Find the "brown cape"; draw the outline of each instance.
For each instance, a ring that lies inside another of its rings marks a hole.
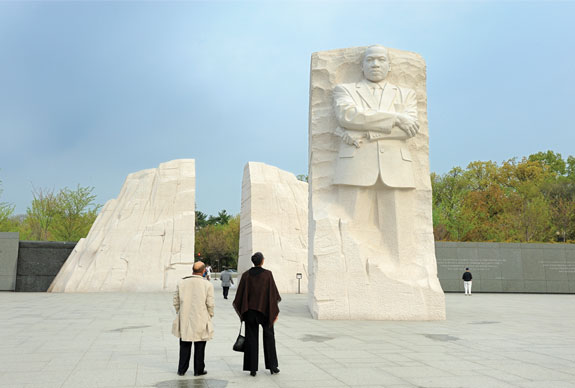
[[[255,310],[263,313],[269,320],[270,327],[272,325],[279,313],[278,303],[282,301],[271,271],[258,267],[254,267],[243,273],[239,283],[233,305],[241,320],[246,310]]]

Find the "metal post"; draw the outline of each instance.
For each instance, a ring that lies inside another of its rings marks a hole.
[[[300,273],[296,273],[296,277],[298,280],[298,292],[296,293],[300,294],[300,282],[302,278],[302,274]]]

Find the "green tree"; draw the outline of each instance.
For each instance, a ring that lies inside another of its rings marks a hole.
[[[87,235],[96,218],[101,206],[94,203],[97,195],[93,194],[94,187],[82,187],[78,184],[76,189],[72,190],[66,187],[59,192],[56,198],[56,218],[52,228],[52,239],[60,241],[77,241]]]
[[[225,209],[223,210],[221,210],[218,214],[218,223],[222,225],[227,225],[232,217],[230,214],[229,215]]]
[[[15,207],[11,204],[4,202],[0,202],[0,232],[5,231],[9,231],[10,227],[10,219],[13,213]],[[1,190],[0,193],[1,195]]]
[[[575,181],[575,157],[571,156],[570,155],[567,159],[567,163],[566,172],[567,176],[570,180]]]
[[[463,216],[463,200],[469,191],[469,183],[463,174],[463,170],[459,167],[455,167],[446,174],[442,176],[432,173],[431,177],[433,190],[433,210],[434,232],[437,240],[460,240],[467,232],[470,225]]]
[[[30,235],[29,238],[33,240],[50,240],[50,229],[57,215],[58,209],[57,199],[53,189],[34,188],[32,192],[33,197],[32,204],[27,209],[25,222],[30,231]]]
[[[575,200],[571,199],[558,198],[552,208],[552,213],[553,225],[557,228],[556,234],[560,241],[566,242],[569,240],[575,240]]]
[[[217,216],[209,216],[207,223],[210,225],[226,225],[232,217],[232,216],[228,214],[226,210],[224,209],[219,212]]]
[[[196,253],[200,253],[204,261],[214,266],[218,265],[237,266],[237,262],[239,251],[239,216],[230,217],[226,224],[218,223],[210,224],[196,231],[195,242],[195,249]]]
[[[198,210],[196,210],[195,213],[195,227],[196,231],[208,225],[207,216],[208,215]]]
[[[53,189],[33,189],[33,197],[32,204],[28,207],[25,218],[22,224],[23,235],[32,240],[71,241],[77,241],[81,238],[86,236],[96,218],[101,206],[93,203],[96,197],[93,193],[94,187],[83,187],[78,185],[76,189],[63,188],[56,195]]]
[[[531,155],[520,160],[514,158],[499,164],[492,162],[475,161],[469,164],[465,170],[458,167],[443,175],[432,174],[434,231],[436,239],[463,241],[533,241],[548,242],[559,238],[563,241],[575,238],[574,212],[575,202],[575,179],[571,179],[571,166],[575,165],[575,159],[569,156],[566,163],[560,154],[548,151]]]
[[[539,152],[528,156],[528,160],[534,162],[539,162],[549,167],[549,169],[559,175],[563,175],[566,174],[567,168],[567,163],[563,159],[560,153],[556,153],[549,150],[545,152]]]
[[[14,205],[4,202],[0,202],[0,232],[3,231],[8,231],[10,223],[9,221],[11,216],[12,216],[14,209]],[[2,186],[2,181],[0,181],[0,198],[1,196],[3,191]]]

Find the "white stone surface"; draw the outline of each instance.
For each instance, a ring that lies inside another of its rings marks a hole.
[[[252,267],[251,256],[254,252],[261,251],[265,256],[264,268],[271,270],[280,293],[297,293],[298,289],[297,272],[302,274],[300,289],[301,293],[307,293],[308,277],[307,263],[308,221],[308,184],[297,179],[294,174],[263,163],[250,162],[245,165],[242,186],[242,199],[240,219],[240,247],[238,265],[238,272],[242,273]]]
[[[107,202],[98,216],[87,237],[80,240],[49,288],[49,292],[147,291],[175,290],[178,279],[191,275],[194,256],[195,218],[195,159],[181,159],[160,164],[159,168],[145,170],[130,174],[127,178],[118,197]]]
[[[313,317],[320,319],[428,320],[445,320],[445,300],[437,275],[432,225],[431,184],[429,174],[429,145],[425,83],[426,77],[425,62],[418,54],[393,49],[371,48],[364,62],[365,47],[317,52],[312,55],[311,73],[309,178],[311,195],[309,220],[310,236],[309,265],[310,273],[309,304]]]

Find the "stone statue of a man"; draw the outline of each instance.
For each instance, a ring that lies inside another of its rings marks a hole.
[[[311,58],[310,88],[309,251],[309,307],[313,317],[321,319],[434,320],[445,319],[445,299],[437,275],[432,219],[432,196],[429,169],[425,82],[426,78],[425,61],[418,53],[378,46],[345,48],[314,53]]]
[[[410,222],[415,183],[411,156],[407,146],[407,140],[417,135],[419,130],[416,94],[413,90],[391,84],[386,78],[390,70],[390,62],[387,49],[383,46],[375,45],[367,48],[364,54],[362,65],[364,78],[360,82],[337,85],[334,90],[334,107],[336,118],[339,125],[335,132],[341,139],[333,183],[339,186],[339,204],[344,210],[344,216],[361,235],[366,226],[372,224],[378,227],[383,249],[382,253],[387,263],[394,262],[398,264],[407,260],[412,243]]]
[[[419,127],[417,120],[417,102],[414,90],[396,86],[386,81],[390,66],[387,50],[384,46],[371,46],[366,49],[363,60],[363,73],[365,78],[356,83],[338,85],[334,91],[334,99],[336,116],[340,126],[336,132],[342,138],[334,183],[339,184],[359,186],[373,186],[380,176],[385,185],[395,188],[413,188],[414,184],[411,160],[405,141],[417,134]]]

